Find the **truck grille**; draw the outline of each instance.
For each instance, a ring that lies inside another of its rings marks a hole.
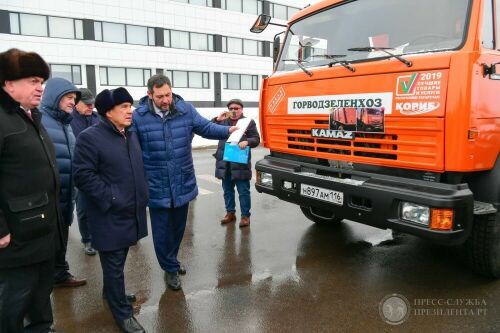
[[[355,140],[350,140],[323,138],[316,138],[311,136],[311,128],[328,128],[328,121],[326,116],[320,116],[324,118],[318,120],[319,116],[277,116],[266,116],[268,140],[267,146],[272,150],[312,157],[335,160],[341,160],[362,163],[430,170],[442,171],[444,162],[442,158],[444,125],[444,119],[438,118],[385,117],[385,133],[355,133]]]

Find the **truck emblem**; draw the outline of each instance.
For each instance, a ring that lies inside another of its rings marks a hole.
[[[275,111],[277,107],[284,98],[285,96],[285,92],[282,86],[280,86],[280,87],[276,93],[272,98],[268,105],[268,111],[273,114]]]
[[[311,130],[311,136],[313,137],[328,138],[340,139],[353,140],[355,136],[354,137],[354,132],[350,131],[336,130],[324,129],[314,128],[312,129]]]

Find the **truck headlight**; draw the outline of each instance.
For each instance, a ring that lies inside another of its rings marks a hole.
[[[430,215],[430,208],[427,206],[420,205],[408,202],[403,202],[401,206],[401,219],[409,221],[416,223],[427,226],[429,225]]]
[[[270,187],[272,188],[273,186],[272,174],[260,171],[258,171],[257,174],[257,183],[263,186]]]

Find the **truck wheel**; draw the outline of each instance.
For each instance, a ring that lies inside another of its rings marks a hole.
[[[467,254],[469,263],[474,271],[484,276],[496,278],[500,278],[500,221],[497,221],[498,213],[494,214],[482,215],[476,215],[473,222],[472,231],[466,243]]]
[[[321,209],[311,207],[307,207],[301,206],[300,208],[305,217],[306,217],[310,220],[319,225],[328,225],[339,224],[344,218],[337,217],[332,213],[328,211]]]

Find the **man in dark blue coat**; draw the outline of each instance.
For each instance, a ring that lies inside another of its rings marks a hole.
[[[99,121],[99,116],[94,110],[95,99],[93,93],[87,88],[80,88],[81,98],[75,107],[71,114],[73,118],[70,124],[71,127],[76,138],[85,129],[98,123]],[[89,228],[85,205],[86,199],[84,193],[76,193],[76,209],[78,225],[81,237],[81,241],[84,246],[84,251],[86,255],[92,256],[97,253],[91,244],[91,236]]]
[[[65,79],[61,78],[52,78],[47,81],[41,102],[42,122],[54,144],[56,152],[57,165],[59,172],[61,186],[60,187],[59,202],[63,223],[63,237],[65,244],[56,254],[55,263],[54,287],[74,287],[81,286],[86,284],[86,279],[80,279],[73,276],[69,271],[69,265],[66,259],[66,250],[68,239],[69,228],[73,219],[74,198],[75,192],[72,177],[72,163],[75,140],[71,127],[69,125],[72,119],[71,113],[73,108],[80,98],[80,92],[72,83]]]
[[[85,130],[77,138],[74,161],[74,177],[77,188],[87,196],[87,211],[92,237],[92,245],[99,253],[103,274],[103,290],[116,323],[123,332],[145,332],[142,327],[133,316],[133,309],[125,294],[124,275],[124,267],[129,247],[136,244],[139,239],[147,236],[146,208],[148,200],[148,189],[142,159],[142,152],[135,132],[127,130],[132,122],[132,98],[125,88],[121,87],[113,90],[104,90],[96,96],[95,104],[101,119],[100,123]]]
[[[187,103],[179,96],[172,93],[170,80],[165,75],[154,75],[148,81],[148,95],[141,99],[139,107],[135,111],[133,117],[134,129],[138,134],[143,152],[144,166],[148,176],[150,196],[149,207],[154,245],[157,258],[161,267],[165,272],[165,276],[168,287],[174,290],[182,289],[179,274],[185,274],[185,268],[181,266],[177,258],[179,249],[184,233],[187,218],[189,202],[197,196],[198,192],[196,181],[191,148],[192,138],[195,133],[209,139],[221,139],[226,138],[238,128],[234,126],[222,126],[211,122],[200,115],[192,105]]]

